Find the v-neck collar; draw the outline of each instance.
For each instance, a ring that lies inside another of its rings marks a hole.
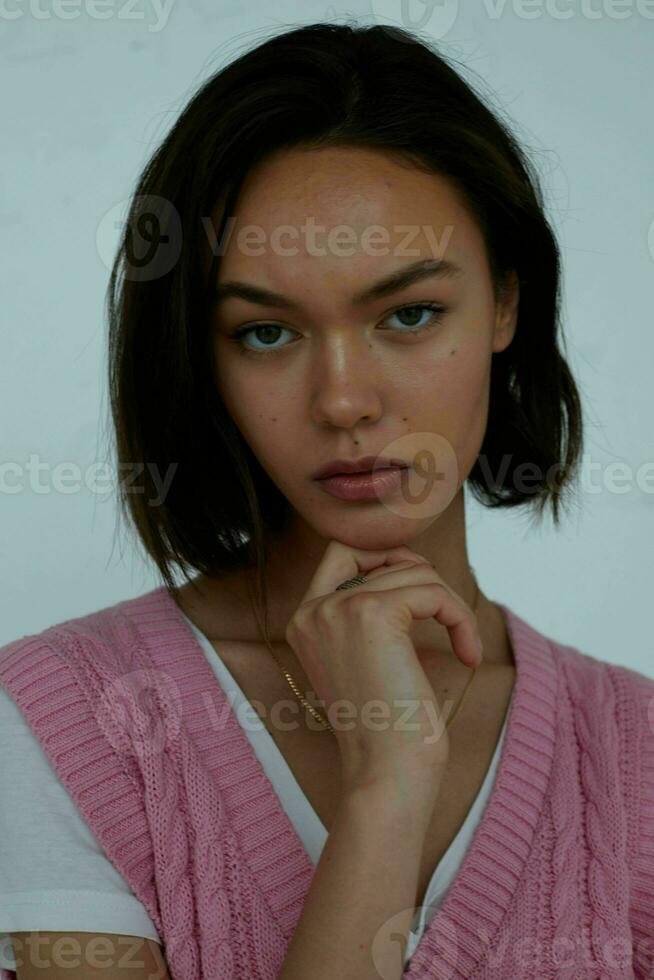
[[[451,978],[468,978],[490,948],[515,892],[529,855],[550,775],[554,746],[558,671],[549,640],[500,602],[517,668],[502,749],[491,793],[454,881],[420,939],[403,975],[406,980],[424,980],[441,975],[437,963],[448,962]],[[138,623],[154,661],[178,682],[186,728],[225,798],[231,826],[246,860],[285,939],[290,939],[297,925],[315,867],[215,675],[194,632],[164,585],[141,598],[152,603],[154,616],[144,618]],[[487,881],[499,881],[501,888],[488,895]],[[289,898],[300,890],[300,901]]]

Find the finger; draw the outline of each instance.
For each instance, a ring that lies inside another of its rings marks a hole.
[[[383,565],[390,565],[409,560],[415,561],[416,557],[410,549],[405,546],[381,550],[355,549],[333,539],[329,544],[323,557],[311,580],[303,601],[307,601],[335,591],[339,584],[360,574],[365,574]]]
[[[391,590],[403,594],[397,597],[404,601],[412,615],[417,619],[434,618],[448,630],[454,653],[465,665],[472,668],[479,666],[483,658],[478,645],[476,619],[466,604],[454,598],[446,587],[437,587],[443,583],[426,583],[422,584],[406,586]]]
[[[361,590],[365,584],[375,582],[381,578],[386,579],[389,575],[393,575],[397,572],[414,569],[418,566],[430,573],[432,577],[434,576],[433,566],[424,560],[418,561],[415,559],[406,559],[390,564],[385,563],[379,567],[374,569],[367,573],[366,578],[366,582],[360,586]]]
[[[367,577],[367,582],[358,587],[359,592],[365,589],[373,590],[373,584],[383,579],[383,585],[377,587],[386,589],[415,581],[417,575],[418,581],[427,582],[432,581],[447,590],[454,600],[470,611],[472,617],[476,619],[476,615],[470,606],[456,590],[435,571],[433,564],[424,559],[417,561],[412,559],[398,562],[391,566],[383,566],[370,572]]]

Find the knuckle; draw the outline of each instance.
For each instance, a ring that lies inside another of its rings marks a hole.
[[[298,630],[296,619],[292,618],[288,623],[285,630],[285,639],[288,644],[292,646],[292,640],[296,637]]]
[[[433,586],[439,590],[441,600],[445,599],[446,601],[453,598],[452,593],[446,583],[439,579],[439,580],[432,582]]]
[[[311,610],[308,604],[304,603],[297,609],[287,624],[285,632],[286,641],[290,643],[292,638],[299,636],[305,631]]]
[[[348,599],[347,605],[351,613],[362,619],[369,619],[378,616],[380,609],[384,606],[383,593],[375,593],[367,592],[353,595]]]
[[[348,607],[349,611],[361,609],[367,605],[367,601],[371,597],[371,593],[363,593],[359,591],[355,591],[343,597],[343,604]]]
[[[335,602],[336,597],[332,594],[321,597],[321,601],[314,606],[314,615],[317,621],[321,624],[326,624],[332,621]]]

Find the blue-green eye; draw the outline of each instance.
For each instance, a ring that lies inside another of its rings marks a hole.
[[[390,327],[394,333],[416,335],[436,327],[448,309],[441,304],[435,303],[422,303],[403,306],[390,313],[386,319],[404,314],[408,311],[412,314],[418,313],[423,317],[426,313],[430,314],[425,322],[415,325],[415,321],[404,328]],[[292,332],[289,328],[270,322],[261,322],[261,323],[240,328],[229,334],[230,340],[235,341],[240,352],[255,355],[282,350],[286,345],[279,347],[272,347],[268,344],[261,348],[253,348],[245,345],[242,340],[246,335],[256,333],[265,335],[265,331],[273,331],[272,341],[280,338],[274,334],[283,331]]]

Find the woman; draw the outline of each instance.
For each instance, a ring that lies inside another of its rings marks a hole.
[[[119,464],[129,472],[120,499],[165,584],[152,592],[17,641],[1,651],[2,706],[26,780],[7,779],[12,814],[45,782],[65,817],[54,825],[46,806],[31,828],[6,820],[10,846],[0,860],[10,887],[0,925],[12,937],[19,978],[36,976],[30,941],[40,938],[51,955],[63,935],[77,943],[80,977],[99,938],[109,943],[106,977],[237,978],[427,977],[650,976],[654,935],[654,737],[648,715],[654,681],[546,638],[509,608],[484,596],[468,562],[463,487],[488,506],[559,510],[574,482],[582,446],[582,411],[575,383],[559,348],[559,253],[533,170],[509,130],[436,51],[403,30],[315,24],[274,37],[216,74],[192,99],[139,180],[110,285],[110,385]],[[67,913],[52,916],[53,885],[67,895]],[[33,861],[29,850],[48,827],[49,847]],[[141,965],[119,962],[130,941]],[[188,580],[179,588],[171,575],[177,564]],[[174,469],[163,495],[159,477]],[[19,911],[17,891],[33,903]]]

